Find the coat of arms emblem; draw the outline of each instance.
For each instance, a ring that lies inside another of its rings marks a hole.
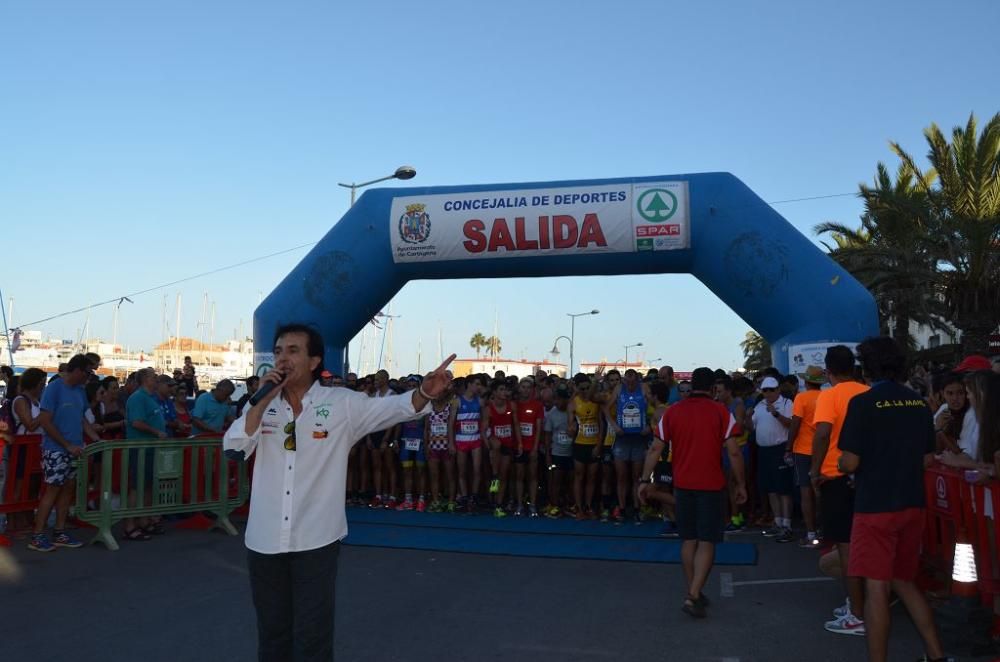
[[[417,203],[408,205],[407,204],[405,213],[399,218],[399,233],[400,237],[404,242],[414,244],[423,243],[430,236],[431,224],[429,216],[425,210],[426,205]]]

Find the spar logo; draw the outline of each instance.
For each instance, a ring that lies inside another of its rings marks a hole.
[[[636,202],[637,211],[644,220],[651,223],[662,223],[671,218],[677,212],[678,202],[676,195],[667,189],[659,188],[645,190],[639,197]]]
[[[429,238],[431,229],[431,222],[428,214],[426,213],[424,204],[415,203],[406,206],[406,212],[400,217],[398,229],[400,238],[406,243],[415,244],[419,244],[424,242]]]

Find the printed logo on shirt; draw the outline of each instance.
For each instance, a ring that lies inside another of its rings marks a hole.
[[[266,414],[268,415],[277,415],[277,411],[274,407],[266,409]]]
[[[325,439],[329,437],[329,430],[314,430],[312,434],[312,439]]]
[[[317,417],[321,417],[325,419],[329,418],[330,410],[324,405],[315,407],[315,414]]]

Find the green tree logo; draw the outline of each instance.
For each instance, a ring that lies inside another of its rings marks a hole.
[[[658,223],[668,220],[675,214],[678,204],[676,196],[669,190],[658,188],[644,191],[639,197],[636,204],[638,212],[647,222]]]

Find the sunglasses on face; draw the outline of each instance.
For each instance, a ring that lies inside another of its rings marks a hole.
[[[777,390],[776,388],[764,388],[763,387],[762,392],[766,393],[769,392],[773,392]]]
[[[288,435],[284,441],[284,446],[285,450],[294,451],[296,450],[295,428],[295,422],[293,421],[288,423],[284,427],[284,432]]]

